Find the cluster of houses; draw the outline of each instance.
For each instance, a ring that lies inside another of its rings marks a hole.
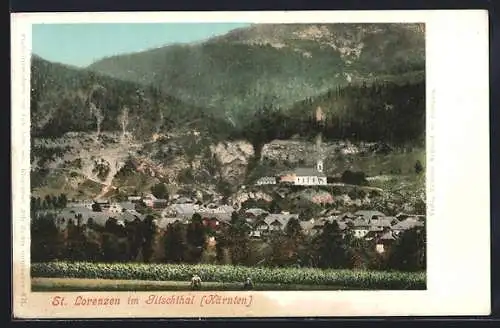
[[[111,203],[107,201],[85,201],[81,202],[68,203],[67,207],[57,213],[56,218],[56,225],[59,229],[64,230],[71,219],[75,225],[76,223],[88,225],[90,221],[94,224],[104,227],[109,218],[115,218],[119,224],[124,226],[126,222],[129,222],[138,219],[142,221],[144,217],[141,213],[137,212],[135,207],[136,203],[128,201],[127,202]],[[99,205],[100,209],[96,210],[95,204]]]
[[[361,210],[353,213],[340,213],[335,210],[325,212],[323,216],[306,221],[299,221],[303,233],[310,236],[314,236],[322,231],[326,224],[336,222],[344,238],[349,231],[355,236],[353,237],[376,241],[376,251],[380,253],[384,253],[389,245],[393,242],[405,231],[415,227],[424,227],[425,216],[421,215],[410,215],[401,213],[395,216],[388,216],[378,211]],[[270,232],[277,231],[284,231],[291,218],[299,219],[298,215],[288,213],[272,214],[261,209],[256,208],[245,210],[245,216],[251,230],[250,236],[254,238],[259,238],[267,236]]]
[[[375,241],[376,245],[376,251],[383,254],[387,249],[403,232],[416,227],[424,227],[425,223],[425,215],[412,215],[401,213],[395,216],[387,216],[379,211],[363,210],[352,213],[331,213],[332,215],[301,223],[303,230],[309,230],[312,234],[319,233],[327,223],[331,223],[335,221],[344,236],[350,231],[355,238],[360,238]]]
[[[56,213],[56,225],[63,230],[70,219],[76,223],[76,219],[81,224],[87,224],[90,218],[93,224],[104,226],[109,218],[114,218],[118,224],[124,226],[128,222],[138,220],[142,221],[147,216],[137,211],[137,205],[140,203],[148,207],[155,213],[157,218],[155,222],[159,228],[165,228],[171,223],[178,222],[187,222],[191,220],[193,214],[198,213],[206,220],[230,221],[232,213],[236,210],[234,207],[227,205],[219,205],[214,203],[202,204],[198,201],[187,197],[174,197],[170,202],[163,199],[158,199],[152,195],[147,195],[143,196],[130,196],[127,201],[119,202],[111,202],[107,200],[90,200],[78,202],[71,202],[62,210]]]
[[[236,210],[244,217],[249,231],[250,237],[256,239],[267,239],[273,232],[280,231],[284,232],[290,219],[297,219],[305,235],[313,236],[321,232],[327,223],[337,222],[339,228],[343,235],[350,231],[354,237],[370,240],[375,240],[377,251],[381,253],[404,231],[414,227],[424,226],[425,216],[400,214],[395,216],[387,216],[383,213],[376,211],[359,211],[352,213],[341,213],[336,210],[324,210],[319,217],[306,221],[299,221],[299,215],[286,212],[276,213],[271,213],[260,208],[252,208],[238,211],[238,209],[228,205],[221,205],[213,203],[203,204],[187,197],[179,197],[168,203],[160,201],[161,206],[155,203],[159,200],[150,195],[143,197],[131,197],[125,202],[112,203],[104,201],[69,203],[66,208],[59,212],[56,217],[56,225],[61,229],[65,229],[67,224],[71,220],[75,223],[89,225],[89,223],[105,226],[109,218],[114,218],[119,225],[125,226],[127,222],[142,221],[146,216],[136,211],[136,205],[139,200],[151,208],[156,208],[157,214],[155,222],[158,229],[163,232],[170,224],[177,223],[188,224],[195,213],[200,214],[203,223],[211,228],[216,232],[221,232],[231,224],[231,216]],[[96,211],[95,204],[99,204],[100,209]]]

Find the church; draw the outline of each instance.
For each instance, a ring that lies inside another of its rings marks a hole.
[[[323,171],[323,162],[319,159],[315,168],[297,168],[291,171],[286,172],[282,173],[279,177],[279,183],[286,183],[301,186],[327,185],[327,178]]]
[[[322,136],[321,131],[319,131],[316,138],[317,163],[316,167],[304,168],[296,168],[291,171],[284,172],[278,176],[278,183],[290,184],[300,186],[310,186],[327,185],[327,177],[324,173],[323,162],[324,155],[322,149]],[[315,115],[315,119],[321,126],[325,121],[325,115],[322,109],[318,106],[314,114]],[[271,184],[267,181],[261,180],[259,184]]]

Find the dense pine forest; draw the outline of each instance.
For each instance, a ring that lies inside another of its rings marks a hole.
[[[210,129],[218,124],[205,124],[212,121],[216,123],[216,111],[203,109],[195,106],[188,105],[159,91],[153,87],[145,87],[137,84],[108,77],[86,70],[78,69],[46,61],[34,55],[32,59],[31,101],[32,135],[36,137],[59,136],[67,132],[87,132],[96,130],[96,116],[90,111],[91,101],[102,111],[102,117],[101,131],[117,131],[122,129],[121,116],[126,109],[128,116],[128,131],[138,138],[149,137],[155,132],[167,131],[172,128],[181,126],[202,129]],[[209,131],[215,132],[217,127]]]
[[[252,142],[255,148],[259,149],[266,143],[274,139],[287,139],[297,134],[306,139],[311,139],[315,137],[321,132],[324,140],[340,140],[347,139],[355,142],[360,141],[383,141],[393,145],[407,145],[423,147],[425,138],[425,82],[421,82],[401,84],[393,83],[379,83],[352,85],[336,88],[320,96],[313,98],[309,98],[296,104],[290,109],[282,110],[267,106],[260,108],[253,117],[247,117],[246,124],[240,130],[234,131],[237,136],[242,136]],[[320,124],[316,122],[314,115],[315,111],[319,106],[326,115],[325,121]]]

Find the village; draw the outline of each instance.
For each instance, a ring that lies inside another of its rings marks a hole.
[[[234,215],[244,219],[249,238],[266,241],[273,237],[276,233],[284,233],[291,220],[296,220],[299,224],[303,235],[313,237],[321,233],[327,224],[336,223],[342,235],[352,234],[355,238],[372,241],[378,254],[385,253],[390,246],[403,232],[416,227],[423,227],[425,223],[425,215],[408,213],[401,212],[393,216],[388,215],[379,211],[361,208],[362,202],[358,199],[354,206],[358,210],[342,211],[336,207],[336,202],[343,197],[350,199],[349,195],[337,195],[337,201],[331,193],[315,191],[309,196],[310,206],[318,205],[323,209],[311,216],[305,217],[300,214],[280,209],[272,209],[267,205],[273,201],[269,196],[261,199],[266,205],[259,208],[258,202],[249,203],[242,199],[231,201],[223,197],[212,195],[208,201],[180,194],[174,194],[165,199],[158,198],[151,194],[129,195],[126,201],[119,202],[102,199],[69,202],[57,214],[55,218],[58,229],[63,231],[67,229],[68,221],[84,227],[98,226],[105,227],[110,218],[118,225],[123,227],[132,222],[143,221],[147,217],[151,217],[159,235],[165,235],[169,227],[175,224],[189,225],[195,215],[199,215],[204,226],[214,232],[209,239],[216,244],[218,236],[223,235],[231,225]],[[314,167],[298,167],[274,175],[258,177],[253,183],[253,188],[280,187],[283,191],[276,194],[290,202],[297,201],[285,189],[294,188],[301,189],[305,192],[327,186],[352,187],[367,181],[362,172],[345,171],[342,179],[338,176],[327,176],[324,171],[325,152],[322,146],[322,135],[320,131],[316,137],[315,151],[316,163]],[[324,114],[319,106],[314,113],[316,121],[321,125],[324,121]],[[367,190],[378,191],[378,188],[363,186]],[[247,186],[241,185],[239,190],[244,190]]]
[[[416,227],[423,227],[425,222],[425,215],[420,215],[408,213],[400,213],[394,216],[389,216],[379,211],[373,210],[360,210],[352,212],[343,212],[331,206],[324,206],[323,210],[313,217],[305,220],[297,213],[291,213],[287,211],[281,211],[277,213],[258,207],[248,207],[243,204],[228,205],[215,198],[212,202],[204,203],[197,199],[179,195],[172,195],[169,200],[157,198],[150,193],[143,196],[129,196],[126,201],[114,202],[107,200],[91,200],[67,203],[66,207],[57,212],[55,225],[62,231],[66,230],[68,222],[87,227],[95,225],[105,227],[110,218],[114,219],[117,224],[124,227],[128,224],[137,220],[142,221],[149,215],[153,216],[155,225],[158,233],[165,233],[170,225],[178,223],[188,225],[195,214],[199,214],[205,226],[215,232],[214,240],[231,225],[232,216],[236,214],[245,219],[250,238],[266,240],[275,233],[284,232],[290,220],[294,219],[298,221],[304,235],[312,237],[320,233],[326,224],[336,222],[343,235],[351,232],[355,238],[375,241],[377,253],[383,253],[403,232]],[[299,186],[303,180],[308,185],[312,185],[311,180],[315,178],[318,184],[325,183],[320,178],[313,175],[305,177],[288,173],[284,179],[288,182],[299,181]],[[322,199],[318,201],[325,204],[332,203],[332,199]],[[265,181],[277,182],[267,177]],[[261,185],[263,180],[259,180],[256,184]]]

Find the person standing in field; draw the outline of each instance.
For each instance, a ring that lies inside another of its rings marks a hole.
[[[249,278],[251,277],[247,277],[247,278],[244,284],[244,288],[245,290],[249,290],[253,289],[253,283],[251,279]]]
[[[191,289],[193,290],[200,289],[201,287],[201,277],[196,274],[194,274],[191,279]]]

